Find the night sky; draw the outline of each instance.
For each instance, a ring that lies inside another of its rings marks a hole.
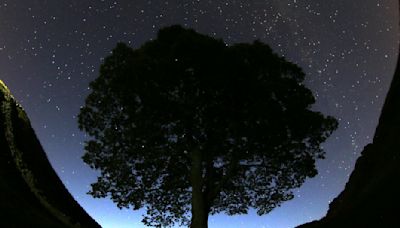
[[[88,84],[98,76],[99,65],[120,40],[136,49],[146,41],[153,38],[161,27],[178,24],[193,28],[198,32],[224,39],[225,43],[249,42],[258,39],[268,44],[280,55],[300,65],[306,73],[306,85],[312,89],[317,99],[314,109],[336,117],[339,121],[340,127],[323,146],[327,153],[326,159],[318,162],[319,175],[309,180],[299,189],[295,190],[295,199],[285,203],[268,215],[259,217],[252,210],[248,215],[228,217],[224,215],[212,216],[209,220],[209,228],[225,227],[292,227],[321,217],[326,213],[329,203],[343,188],[363,147],[372,140],[378,117],[394,71],[398,47],[398,2],[394,0],[253,0],[246,1],[202,0],[141,1],[118,0],[114,1],[102,0],[0,0],[0,79],[4,81],[27,112],[52,165],[70,192],[90,215],[104,227],[143,227],[141,220],[142,211],[120,210],[108,199],[94,199],[86,193],[97,174],[82,162],[84,134],[78,130],[76,117],[89,91]]]

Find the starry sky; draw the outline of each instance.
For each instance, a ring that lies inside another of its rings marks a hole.
[[[81,161],[85,135],[78,130],[76,117],[89,91],[88,84],[97,77],[100,64],[120,40],[135,48],[140,47],[145,41],[155,38],[157,31],[162,27],[174,24],[180,24],[217,38],[222,38],[226,43],[249,42],[258,39],[268,44],[280,55],[301,66],[306,73],[306,85],[313,90],[318,102],[312,108],[339,119],[339,128],[323,146],[327,153],[326,159],[318,162],[319,175],[309,180],[300,188],[295,190],[295,199],[285,203],[266,216],[258,217],[253,210],[247,215],[230,217],[223,215],[209,217],[209,227],[262,227],[281,228],[292,227],[322,217],[327,211],[329,202],[343,189],[356,160],[364,146],[371,142],[381,108],[393,74],[398,52],[398,2],[394,0],[253,0],[246,1],[226,0],[69,0],[0,0],[0,79],[4,81],[27,112],[52,165],[70,192],[91,216],[104,227],[143,227],[141,220],[142,211],[120,210],[108,199],[94,199],[86,193],[97,174]]]

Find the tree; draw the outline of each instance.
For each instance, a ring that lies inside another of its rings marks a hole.
[[[156,39],[146,43],[138,49],[134,50],[120,42],[100,67],[100,76],[90,84],[92,90],[79,114],[79,127],[92,137],[86,143],[83,159],[92,168],[102,172],[89,193],[95,197],[110,197],[120,207],[147,208],[143,221],[146,225],[159,227],[172,225],[176,223],[194,228],[207,227],[208,215],[224,212],[230,215],[247,213],[249,208],[256,208],[259,215],[266,214],[283,202],[293,198],[292,189],[300,186],[306,178],[316,176],[315,160],[323,158],[324,152],[320,146],[338,125],[335,119],[309,109],[315,101],[311,91],[302,84],[305,76],[299,67],[274,54],[269,46],[258,41],[251,44],[236,44],[228,47],[224,42],[178,26],[172,26],[160,30]]]

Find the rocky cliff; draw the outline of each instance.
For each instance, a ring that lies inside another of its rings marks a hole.
[[[0,79],[0,227],[100,227],[81,207],[74,199],[67,190],[51,166],[31,126],[28,118],[21,106],[19,106],[4,83]]]
[[[365,147],[356,163],[355,167],[344,190],[333,201],[326,216],[320,220],[300,226],[302,228],[308,228],[321,227],[325,228],[334,227],[383,227],[387,228],[396,227],[400,227],[400,193],[399,189],[400,173],[400,60],[398,60],[397,67],[388,93],[385,102],[374,137],[373,142]]]

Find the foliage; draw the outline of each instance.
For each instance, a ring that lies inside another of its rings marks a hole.
[[[148,42],[135,51],[121,42],[105,60],[100,69],[100,76],[90,84],[92,91],[79,115],[79,127],[92,137],[87,141],[83,160],[93,168],[100,170],[101,174],[90,193],[95,197],[111,197],[119,207],[147,208],[147,214],[143,220],[146,225],[157,226],[168,226],[176,223],[187,226],[192,209],[192,221],[196,199],[200,199],[206,215],[224,212],[230,215],[247,213],[249,207],[256,208],[259,215],[266,214],[286,200],[293,198],[292,189],[300,186],[306,178],[316,176],[315,160],[323,158],[324,153],[320,146],[337,126],[336,120],[309,109],[315,100],[310,90],[302,84],[305,75],[299,67],[274,54],[269,46],[258,41],[251,44],[237,44],[230,46],[221,41],[178,26],[173,26],[160,30],[156,39]]]

